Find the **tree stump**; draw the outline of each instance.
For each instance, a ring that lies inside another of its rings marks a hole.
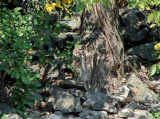
[[[124,58],[124,50],[120,35],[119,36],[118,28],[119,24],[118,17],[118,11],[117,2],[116,4],[115,0],[112,0],[110,1],[112,5],[107,8],[101,4],[99,3],[98,3],[92,7],[94,8],[90,11],[89,12],[86,8],[84,11],[81,18],[81,35],[80,44],[79,46],[75,48],[73,53],[75,57],[75,60],[72,65],[75,70],[74,75],[74,79],[79,79],[83,81],[86,81],[86,88],[93,87],[101,87],[106,89],[107,93],[108,94],[112,94],[114,90],[118,88],[119,84],[119,80],[120,78],[123,74],[123,68],[120,64],[120,62],[123,62]]]

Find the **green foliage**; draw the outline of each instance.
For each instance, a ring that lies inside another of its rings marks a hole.
[[[144,10],[148,11],[149,15],[148,13],[147,19],[148,23],[152,24],[150,26],[150,28],[154,28],[156,26],[160,26],[160,10],[159,12],[160,5],[160,1],[158,0],[128,0],[129,3],[130,1],[129,6],[134,7],[138,7],[140,11],[144,11]]]
[[[71,42],[67,42],[67,46],[61,48],[55,47],[55,49],[51,48],[47,49],[47,50],[42,47],[53,42],[63,30],[62,31],[62,26],[58,23],[54,21],[54,22],[50,20],[50,15],[46,12],[44,12],[44,6],[49,3],[49,0],[39,0],[40,5],[38,3],[34,6],[32,2],[28,1],[25,5],[21,7],[17,7],[12,10],[10,10],[3,6],[0,10],[0,52],[1,50],[0,59],[0,66],[1,64],[0,70],[6,71],[11,77],[11,78],[15,79],[15,87],[12,92],[12,99],[13,103],[16,107],[16,111],[18,114],[22,114],[21,111],[26,112],[28,107],[33,107],[33,102],[30,100],[36,100],[36,97],[30,92],[39,92],[40,85],[37,80],[40,77],[39,74],[34,74],[32,70],[33,69],[29,69],[27,64],[31,62],[33,57],[30,52],[37,51],[39,59],[41,65],[45,65],[46,61],[53,65],[59,64],[59,62],[65,65],[69,68],[71,68],[70,64],[73,60],[72,52],[71,49],[77,44],[78,40]],[[141,11],[147,10],[149,13],[147,19],[148,23],[151,23],[150,27],[152,28],[156,26],[160,26],[160,12],[156,9],[160,7],[160,0],[128,0],[130,6],[139,7]],[[57,11],[56,9],[52,12],[60,12],[60,15],[64,16],[67,14],[72,15],[76,12],[82,12],[85,7],[87,7],[89,11],[95,3],[99,3],[99,2],[103,4],[107,7],[112,4],[107,0],[75,0],[72,4],[63,5],[61,9]],[[160,73],[160,65],[159,63],[152,66],[151,71],[151,75],[153,75],[157,72]],[[53,52],[56,54],[57,58],[56,62],[52,61],[53,59]],[[55,0],[55,2],[62,5],[61,0]]]
[[[152,114],[153,113],[149,113],[150,118],[155,119],[159,119],[160,115],[160,112],[159,112]]]
[[[0,119],[7,119],[5,112],[4,114],[0,114]]]
[[[138,7],[140,11],[146,11],[147,14],[148,12],[147,21],[150,24],[150,28],[155,28],[160,27],[160,10],[159,12],[160,6],[160,1],[158,0],[128,0],[129,4],[129,6],[136,7]],[[158,64],[154,64],[151,68],[150,71],[150,75],[152,76],[157,73],[158,75],[160,72],[160,63],[156,63]],[[157,60],[159,60],[160,58],[160,53],[159,55],[160,51],[159,53],[158,49],[159,51],[159,47],[158,44],[155,48],[156,51],[157,52],[152,55],[156,56]]]
[[[54,48],[50,48],[46,50],[43,46],[47,45],[53,42],[58,36],[61,31],[63,31],[60,24],[56,22],[51,22],[49,18],[50,18],[49,14],[43,12],[41,6],[34,8],[33,13],[29,12],[23,7],[17,7],[11,11],[4,6],[0,11],[0,52],[1,50],[0,59],[0,66],[1,64],[0,70],[3,70],[7,72],[15,82],[15,87],[12,92],[12,99],[13,103],[16,107],[16,112],[25,118],[25,115],[21,113],[21,111],[26,112],[28,107],[33,107],[34,102],[30,100],[36,100],[37,98],[31,92],[40,92],[39,87],[41,86],[37,80],[41,75],[33,73],[32,69],[29,69],[27,64],[31,62],[33,57],[31,53],[33,50],[38,52],[37,56],[39,57],[40,65],[44,65],[48,62],[53,65],[55,65],[59,62],[65,65],[70,69],[70,63],[72,62],[73,58],[71,51],[76,42],[68,42],[68,45],[64,48],[62,48],[66,50],[62,51],[58,47]],[[58,58],[55,63],[53,61],[53,53],[55,53]]]

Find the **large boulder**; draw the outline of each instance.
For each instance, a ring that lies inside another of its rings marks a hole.
[[[158,95],[150,89],[148,87],[145,83],[142,82],[140,78],[135,75],[137,74],[132,74],[129,78],[127,82],[126,83],[127,87],[131,90],[131,94],[133,99],[138,102],[146,103],[152,101],[154,101],[158,99]]]
[[[152,56],[155,51],[154,48],[155,43],[146,43],[148,44],[144,44],[137,46],[133,47],[126,51],[126,54],[129,55],[135,55],[144,60],[149,61],[155,61],[156,59]]]
[[[45,99],[46,103],[47,101],[47,108],[48,106],[49,110],[54,111],[52,110],[62,111],[64,113],[79,112],[81,111],[81,104],[80,99],[81,97],[79,96],[83,94],[80,94],[80,92],[76,94],[76,89],[75,91],[63,89],[59,87],[50,85],[46,87],[45,87],[42,92],[45,93],[43,92],[48,92],[50,96],[46,98]],[[70,94],[71,93],[73,94]]]

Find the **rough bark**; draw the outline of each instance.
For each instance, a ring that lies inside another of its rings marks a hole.
[[[109,94],[113,93],[114,90],[118,88],[119,79],[123,74],[123,67],[119,66],[120,62],[123,62],[124,56],[123,49],[123,45],[120,36],[118,32],[118,24],[119,26],[118,17],[118,9],[115,0],[111,0],[112,5],[108,8],[104,7],[102,4],[98,3],[94,5],[92,10],[90,11],[89,12],[86,8],[84,11],[82,16],[81,33],[80,45],[74,49],[74,52],[75,60],[72,65],[75,70],[75,75],[74,73],[75,78],[77,78],[84,81],[88,84],[87,87],[95,87],[99,86],[105,88]]]

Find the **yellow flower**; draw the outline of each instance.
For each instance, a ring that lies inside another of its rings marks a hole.
[[[48,13],[51,14],[52,11],[54,7],[50,4],[46,4],[45,8],[44,9],[45,11],[46,9]]]
[[[50,4],[54,7],[59,7],[60,9],[61,5],[56,3],[55,3]]]
[[[51,14],[52,10],[56,7],[61,7],[61,5],[56,3],[51,3],[53,4],[46,4],[45,8],[44,9],[45,11],[46,9],[48,13]]]
[[[65,5],[66,3],[66,1],[69,5],[74,1],[72,0],[62,0],[62,4]]]
[[[67,0],[67,3],[70,4],[74,1],[72,0]]]
[[[29,54],[33,52],[32,51],[34,50],[30,49],[28,51]]]
[[[155,50],[160,50],[160,43],[157,43],[154,47]]]

